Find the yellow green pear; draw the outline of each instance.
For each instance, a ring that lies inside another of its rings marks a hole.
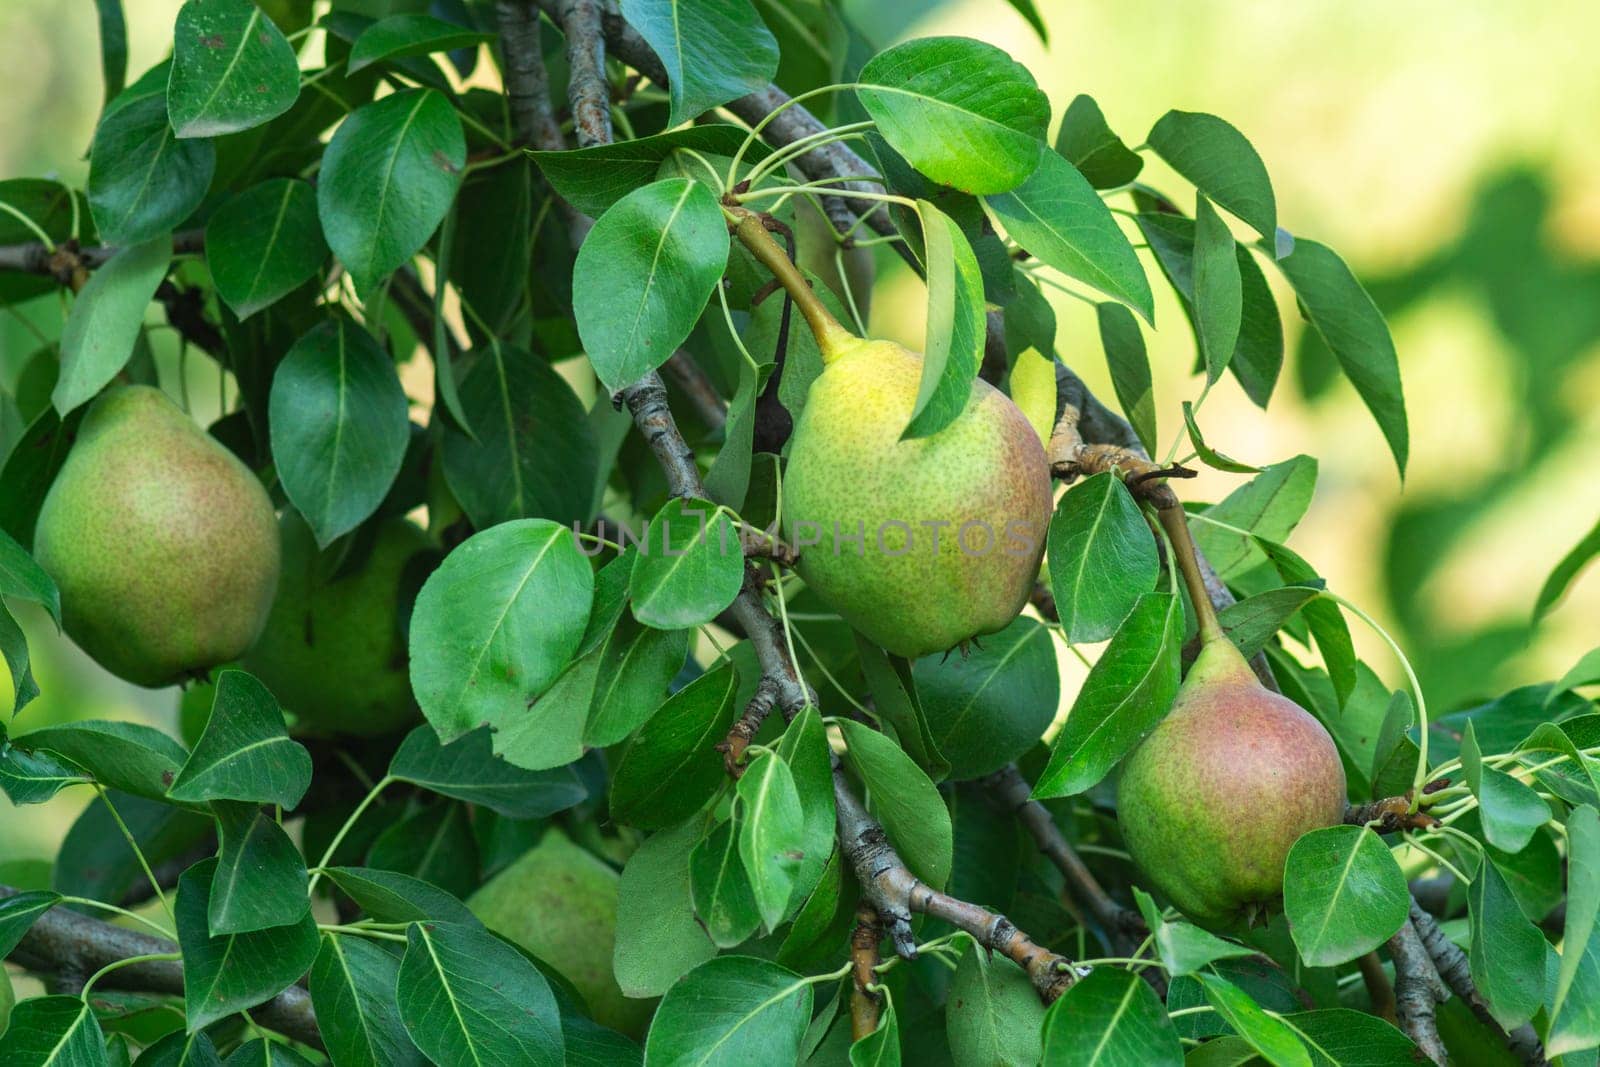
[[[914,659],[1005,628],[1025,605],[1036,579],[1052,508],[1051,478],[1041,439],[1013,400],[981,380],[974,380],[965,407],[955,420],[932,436],[901,440],[916,403],[923,363],[921,355],[887,340],[862,340],[840,326],[752,216],[739,222],[739,235],[789,290],[817,339],[825,367],[811,386],[791,440],[783,487],[783,527],[799,553],[797,572],[825,603],[870,640],[892,653]]]
[[[467,902],[472,911],[492,930],[513,941],[564,975],[584,998],[596,1022],[634,1037],[644,1033],[655,1002],[624,997],[612,970],[619,878],[614,870],[553,827],[546,830],[538,845],[488,881]]]
[[[91,403],[71,452],[43,502],[35,530],[34,556],[60,587],[65,631],[102,666],[130,682],[154,688],[202,676],[212,667],[235,659],[254,642],[268,614],[279,572],[279,549],[273,505],[254,473],[157,390],[143,385],[113,388]]]
[[[283,560],[276,598],[261,637],[244,658],[242,666],[261,680],[304,729],[369,737],[396,731],[413,724],[419,714],[410,689],[406,643],[400,622],[401,600],[407,588],[408,570],[419,555],[431,557],[435,547],[425,532],[403,517],[381,521],[369,554],[351,574],[340,574],[341,557],[319,552],[313,533],[298,512],[286,511],[280,524]],[[412,574],[411,590],[420,586],[420,575]]]

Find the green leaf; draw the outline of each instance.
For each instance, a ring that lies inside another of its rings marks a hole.
[[[1223,580],[1235,579],[1267,561],[1255,538],[1263,537],[1274,542],[1285,542],[1311,503],[1317,475],[1317,461],[1311,457],[1302,455],[1280,463],[1270,465],[1248,483],[1235,490],[1224,500],[1190,519],[1191,530],[1199,546]],[[1254,533],[1256,537],[1247,537],[1205,522],[1204,518]]]
[[[902,1061],[898,1020],[889,991],[886,987],[879,994],[883,1001],[876,1028],[870,1033],[852,1042],[849,1053],[851,1067],[899,1067]]]
[[[36,416],[0,470],[0,482],[7,491],[0,495],[0,527],[25,548],[31,548],[37,517],[45,497],[69,452],[83,414],[82,408],[63,418],[59,417],[53,407],[46,406]],[[13,677],[20,679],[25,675],[13,662]]]
[[[949,775],[950,765],[934,739],[917,687],[912,663],[902,657],[891,656],[856,630],[851,632],[859,660],[862,674],[873,700],[875,712],[891,726],[908,755],[937,783]]]
[[[615,821],[645,829],[660,829],[677,824],[702,808],[726,778],[722,758],[716,748],[725,738],[737,714],[735,698],[739,679],[730,661],[702,675],[668,698],[615,760],[610,788],[609,811]]]
[[[318,218],[314,189],[304,181],[278,177],[253,186],[222,203],[208,221],[206,229],[206,257],[218,294],[241,320],[277,302],[316,274],[329,254]]]
[[[1062,497],[1050,524],[1048,544],[1051,588],[1066,637],[1072,643],[1096,643],[1110,638],[1141,596],[1153,589],[1159,570],[1155,539],[1139,508],[1119,476],[1105,471],[1074,485]]]
[[[1217,615],[1224,631],[1245,657],[1250,658],[1262,650],[1295,613],[1319,597],[1320,587],[1292,585],[1264,591],[1230,605]]]
[[[547,520],[529,519],[504,523],[480,532],[456,547],[426,582],[417,598],[410,629],[410,677],[418,703],[444,744],[490,720],[525,708],[557,679],[579,644],[589,615],[593,591],[593,573],[568,530]]]
[[[1600,647],[1589,651],[1553,685],[1547,699],[1547,706],[1554,703],[1562,694],[1580,687],[1600,683]]]
[[[982,644],[966,656],[931,655],[917,660],[913,669],[916,689],[933,744],[948,764],[950,777],[971,780],[998,770],[1033,747],[1048,728],[1059,704],[1060,684],[1051,631],[1029,618],[1020,616],[1000,632],[982,637]]]
[[[385,276],[409,260],[422,247],[448,212],[460,183],[466,161],[466,145],[460,119],[444,94],[426,88],[400,91],[357,109],[341,124],[324,152],[317,190],[318,212],[328,244],[364,290],[373,288]]]
[[[1141,596],[1089,673],[1063,727],[1053,743],[1050,759],[1032,794],[1039,799],[1078,794],[1095,786],[1165,715],[1178,689],[1183,616],[1180,600],[1171,593],[1147,593]]]
[[[37,890],[0,897],[0,958],[8,956],[32,927],[34,922],[56,905],[61,899],[61,894],[49,891]]]
[[[1344,1008],[1332,1008],[1286,1014],[1279,1017],[1302,1039],[1311,1055],[1314,1067],[1390,1067],[1394,1065],[1426,1062],[1410,1039],[1388,1022],[1367,1013]]]
[[[1538,928],[1525,916],[1498,868],[1486,858],[1480,862],[1467,891],[1468,925],[1471,936],[1469,955],[1471,976],[1495,1020],[1506,1030],[1528,1021],[1543,1003],[1546,974],[1545,960],[1546,942]]]
[[[1517,778],[1482,761],[1473,723],[1468,721],[1462,736],[1460,757],[1466,783],[1478,799],[1485,840],[1495,848],[1514,853],[1525,847],[1537,829],[1551,818],[1550,808],[1537,792]]]
[[[94,1013],[85,1000],[71,996],[45,996],[22,1001],[11,1013],[8,1027],[0,1037],[0,1061],[11,1067],[109,1067],[104,1036]]]
[[[408,404],[391,359],[362,327],[341,315],[318,324],[291,347],[273,376],[269,405],[272,455],[285,493],[310,526],[321,549],[368,518],[386,496],[400,468],[409,439]]]
[[[1151,374],[1146,347],[1141,331],[1131,312],[1121,304],[1102,302],[1096,306],[1099,333],[1118,402],[1148,453],[1154,454],[1157,448],[1155,407]]]
[[[171,237],[164,233],[152,239],[121,249],[91,275],[88,282],[76,296],[61,332],[61,372],[52,393],[52,404],[63,416],[94,397],[127,363],[142,330],[145,313],[171,262]]]
[[[107,109],[94,133],[87,187],[88,202],[101,240],[113,245],[132,245],[167,235],[198,208],[210,184],[215,165],[215,148],[210,140],[179,140],[169,125],[165,97],[143,93],[138,85],[125,91]]]
[[[904,751],[888,737],[854,720],[841,720],[838,724],[847,745],[845,760],[867,787],[870,807],[878,817],[906,864],[919,879],[935,889],[942,889],[950,875],[953,859],[953,831],[949,813],[936,787]]]
[[[1574,1016],[1582,1010],[1581,1004],[1568,999],[1586,955],[1592,955],[1597,918],[1600,914],[1600,815],[1595,808],[1585,805],[1572,812],[1566,823],[1568,846],[1567,902],[1559,971],[1551,993],[1551,1029],[1560,1026],[1570,1002]]]
[[[631,192],[656,180],[666,160],[685,150],[712,157],[730,157],[746,143],[748,130],[725,123],[711,123],[684,127],[635,139],[564,151],[533,151],[529,153],[557,194],[576,209],[597,218]],[[772,153],[758,138],[744,156],[754,164]]]
[[[821,718],[815,707],[809,706],[790,722],[776,747],[777,755],[788,763],[799,795],[803,816],[802,857],[790,906],[791,912],[807,905],[835,854],[835,822],[836,812],[833,782],[832,753]]]
[[[147,1048],[136,1062],[136,1067],[223,1067],[223,1062],[209,1036],[203,1031],[192,1033],[179,1029],[169,1034]]]
[[[256,1038],[237,1046],[224,1063],[224,1067],[314,1067],[311,1061],[281,1042],[264,1038]]]
[[[399,964],[395,957],[371,940],[326,933],[310,972],[309,985],[321,1035],[332,1059],[342,1067],[423,1067],[427,1062],[408,1037],[399,1016],[395,995]]]
[[[964,37],[932,37],[911,40],[882,52],[868,61],[857,76],[857,97],[885,140],[918,170],[937,183],[975,194],[1003,193],[1020,185],[1037,167],[1049,117],[1048,101],[1026,69],[997,47]]]
[[[1333,966],[1352,961],[1386,942],[1405,923],[1411,903],[1405,876],[1381,838],[1362,827],[1343,825],[1314,830],[1298,838],[1285,860],[1284,905],[1293,938],[1302,959],[1312,967]]]
[[[1233,353],[1239,336],[1242,311],[1242,285],[1234,238],[1225,223],[1202,193],[1197,196],[1194,265],[1194,311],[1202,355],[1206,364],[1208,381],[1213,383],[1219,379]]]
[[[96,795],[72,824],[60,845],[50,879],[51,887],[64,894],[105,901],[119,901],[136,889],[147,893],[148,879],[143,864],[161,865],[214,848],[214,823],[211,817],[164,802],[158,802],[108,789],[103,797]]]
[[[1172,977],[1191,974],[1218,960],[1254,956],[1257,950],[1223,939],[1187,922],[1179,921],[1167,922],[1150,896],[1135,885],[1131,891],[1152,937],[1163,965]]]
[[[1206,442],[1194,416],[1193,405],[1191,401],[1184,401],[1182,407],[1186,429],[1190,442],[1200,459],[1208,465],[1216,469],[1233,473],[1260,473],[1261,468],[1234,459],[1214,449]]]
[[[794,779],[787,762],[773,753],[762,753],[749,763],[737,784],[736,795],[739,806],[738,851],[763,923],[768,930],[776,927],[785,915],[795,886],[798,868],[805,855],[805,831],[803,811]]]
[[[1275,1067],[1311,1067],[1311,1059],[1295,1031],[1280,1019],[1269,1014],[1239,987],[1220,977],[1202,972],[1195,976],[1203,987],[1208,1001],[1215,1007],[1219,1016]]]
[[[121,0],[96,0],[100,45],[102,77],[104,85],[103,100],[108,104],[125,86],[128,49],[126,23]]]
[[[1148,321],[1153,321],[1153,295],[1143,267],[1130,242],[1090,182],[1065,159],[1041,144],[1037,149],[1039,162],[1026,181],[1010,192],[985,197],[985,204],[1008,235],[1040,261],[1073,278],[1078,279],[1139,312]]]
[[[0,657],[8,669],[14,694],[11,710],[13,716],[39,694],[39,688],[32,674],[26,636],[4,605],[0,601]]]
[[[519,706],[508,702],[490,717],[494,753],[512,764],[530,770],[543,770],[566,765],[580,759],[584,755],[583,733],[591,706],[602,657],[599,649],[581,655],[563,671],[544,693],[529,706]]]
[[[1042,1067],[1176,1067],[1184,1061],[1178,1034],[1151,988],[1132,972],[1111,967],[1100,967],[1068,988],[1044,1016]]]
[[[515,767],[492,755],[489,730],[479,728],[442,747],[432,727],[421,725],[409,732],[390,762],[389,776],[418,786],[429,791],[483,807],[511,819],[542,819],[584,801],[588,791],[570,766],[537,772]]]
[[[210,718],[192,753],[168,789],[169,798],[182,802],[233,800],[278,805],[288,810],[296,807],[309,786],[312,772],[311,758],[302,745],[289,738],[280,708],[269,692],[256,678],[242,671],[229,669],[219,673]]]
[[[478,884],[481,863],[478,844],[465,805],[447,802],[413,809],[380,832],[367,852],[366,861],[370,866],[406,874],[435,885],[458,897],[466,898]]]
[[[628,859],[622,873],[618,891],[616,934],[612,965],[617,982],[626,996],[639,998],[660,996],[680,977],[716,954],[716,946],[696,919],[690,880],[690,857],[699,837],[699,827],[692,824],[652,835]]]
[[[59,627],[61,623],[60,593],[54,581],[33,559],[26,550],[8,535],[0,530],[0,597],[13,597],[33,602],[45,607]]]
[[[1409,451],[1409,432],[1397,356],[1390,332],[1382,314],[1350,269],[1330,248],[1305,238],[1296,238],[1294,252],[1277,263],[1294,288],[1307,319],[1335,357],[1383,432],[1403,478]]]
[[[747,0],[621,0],[622,17],[645,38],[667,71],[671,104],[666,126],[677,126],[730,101],[765,88],[777,72],[779,53],[778,43]]]
[[[630,592],[634,617],[652,628],[667,630],[688,628],[710,622],[735,600],[744,582],[744,562],[739,531],[726,511],[704,500],[673,497],[658,511],[643,534],[631,569]]]
[[[917,212],[922,225],[927,280],[926,343],[917,397],[902,439],[932,436],[953,422],[967,406],[982,357],[985,340],[985,313],[982,278],[976,258],[964,233],[952,219],[927,200],[917,200]]]
[[[660,1002],[645,1045],[646,1060],[654,1067],[742,1067],[748,1064],[795,1061],[812,1012],[813,994],[809,982],[787,969],[766,961],[742,956],[723,956],[705,962],[674,985]]]
[[[446,423],[441,450],[444,479],[472,523],[481,529],[513,519],[544,518],[565,524],[587,522],[591,516],[592,487],[599,463],[598,446],[584,406],[565,379],[544,359],[524,349],[493,341],[481,352],[460,386],[461,407],[477,439]]]
[[[683,666],[688,650],[688,630],[654,630],[625,618],[612,633],[601,653],[594,693],[583,735],[585,743],[591,746],[607,746],[621,741],[651,718],[660,708],[669,684]]]
[[[50,799],[63,789],[73,785],[86,784],[93,780],[90,775],[47,752],[33,753],[15,746],[0,737],[0,788],[15,806],[41,803]]]
[[[1600,520],[1596,525],[1559,561],[1542,586],[1536,601],[1533,613],[1533,622],[1538,622],[1561,600],[1576,577],[1600,551]]]
[[[180,877],[175,908],[177,932],[183,958],[185,1011],[188,1027],[195,1031],[227,1016],[267,1001],[303,976],[318,952],[317,923],[308,910],[296,924],[255,932],[212,936],[208,927],[209,900],[217,862],[208,859],[193,866]]]
[[[597,221],[577,254],[573,276],[573,310],[581,340],[606,391],[617,391],[660,366],[688,336],[724,272],[729,252],[728,232],[715,197],[704,184],[671,177],[639,188],[615,203]]]
[[[398,1012],[412,1041],[431,1061],[448,1067],[489,1063],[560,1066],[565,1060],[559,1007],[548,983],[538,969],[513,947],[479,927],[443,922],[426,922],[408,926],[406,950],[397,974]]]
[[[1275,241],[1277,226],[1275,198],[1265,166],[1247,139],[1232,125],[1213,115],[1172,110],[1157,121],[1146,139],[1151,148],[1204,195],[1250,225],[1269,242]]]
[[[219,844],[218,861],[212,882],[208,910],[209,931],[213,936],[248,932],[298,923],[309,911],[307,870],[303,857],[280,825],[257,805],[217,801],[212,806],[217,816]]]
[[[1081,94],[1072,100],[1064,113],[1055,143],[1056,151],[1077,169],[1096,189],[1110,189],[1130,183],[1142,170],[1143,158],[1131,151],[1109,127],[1097,102],[1089,95]]]
[[[1045,1010],[1027,974],[1008,959],[993,954],[971,941],[959,962],[950,983],[946,1027],[951,1053],[957,1064],[1033,1064],[1039,1062]]]
[[[290,109],[299,95],[300,75],[296,53],[277,26],[251,0],[189,0],[179,12],[174,32],[173,56],[167,90],[167,108],[171,124],[178,138],[216,137],[260,126]]]
[[[749,938],[761,926],[761,912],[739,851],[739,831],[734,821],[724,821],[715,826],[707,836],[695,845],[689,859],[690,887],[695,912],[705,930],[719,947],[734,947]]]
[[[493,39],[492,35],[421,13],[402,13],[383,18],[364,29],[351,47],[346,69],[352,74],[380,60],[423,55],[474,47]]]
[[[439,920],[455,924],[474,925],[479,921],[459,899],[430,883],[402,873],[373,868],[333,867],[325,870],[326,877],[361,908],[368,918],[387,923],[400,923]]]

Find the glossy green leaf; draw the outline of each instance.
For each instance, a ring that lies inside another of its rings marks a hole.
[[[108,104],[125,86],[128,47],[126,21],[121,0],[96,0],[100,46],[102,78],[104,86],[103,99]]]
[[[1586,955],[1592,955],[1596,922],[1600,914],[1600,815],[1595,808],[1585,805],[1572,812],[1566,823],[1568,846],[1567,903],[1563,933],[1563,943],[1557,979],[1550,992],[1552,1028],[1560,1026],[1565,1012],[1575,1017],[1583,1012],[1583,1005],[1570,998]]]
[[[1132,892],[1138,908],[1153,939],[1162,964],[1170,975],[1175,977],[1193,973],[1218,960],[1252,956],[1256,952],[1252,948],[1228,941],[1185,921],[1167,921],[1150,896],[1135,885]]]
[[[44,996],[21,1001],[11,1013],[9,1024],[0,1038],[0,1061],[10,1067],[109,1067],[104,1036],[95,1014],[85,1000],[72,996]]]
[[[1230,605],[1218,614],[1218,620],[1227,635],[1248,659],[1263,649],[1296,612],[1301,610],[1320,595],[1320,587],[1291,585],[1267,590]]]
[[[743,1067],[750,1063],[787,1062],[796,1059],[812,1012],[812,985],[795,973],[768,961],[741,956],[722,956],[702,964],[672,987],[661,1002],[646,1041],[646,1060],[654,1067]]]
[[[1300,1038],[1311,1056],[1313,1067],[1389,1067],[1393,1065],[1426,1062],[1421,1053],[1409,1038],[1387,1021],[1366,1013],[1345,1008],[1330,1008],[1285,1014],[1280,1017]]]
[[[183,957],[185,1012],[189,1028],[194,1030],[270,999],[304,975],[318,952],[318,926],[308,910],[296,924],[254,932],[213,936],[208,928],[209,900],[217,862],[208,859],[192,867],[180,877],[175,908],[178,939]]]
[[[42,803],[69,786],[88,783],[93,780],[91,775],[47,752],[32,753],[0,739],[0,788],[15,806]]]
[[[864,66],[857,77],[857,96],[885,140],[906,160],[934,182],[974,194],[1000,194],[1021,185],[1036,169],[1049,115],[1048,102],[1027,70],[998,47],[964,37],[932,37],[911,40],[881,52]]]
[[[402,873],[373,868],[333,867],[325,870],[326,877],[361,908],[369,918],[386,923],[420,922],[434,919],[457,924],[473,925],[478,922],[465,904],[451,894],[425,881]]]
[[[546,520],[532,519],[504,523],[480,532],[456,547],[426,582],[417,598],[410,629],[410,676],[416,700],[445,744],[495,717],[523,710],[559,677],[582,638],[593,596],[593,572],[567,529]]]
[[[1383,840],[1363,827],[1344,825],[1314,830],[1297,839],[1285,862],[1284,902],[1291,933],[1301,958],[1310,966],[1334,966],[1354,960],[1385,943],[1405,922],[1411,903],[1405,877]]]
[[[1153,454],[1157,448],[1155,403],[1147,349],[1140,329],[1131,312],[1124,305],[1103,301],[1096,308],[1099,333],[1119,405],[1147,451]]]
[[[728,232],[715,197],[704,184],[671,177],[639,188],[612,205],[596,222],[577,255],[573,276],[573,309],[582,343],[604,387],[613,393],[660,366],[688,336],[724,272],[729,250]]]
[[[352,45],[346,67],[352,74],[377,61],[412,56],[418,56],[464,48],[471,48],[492,39],[492,35],[425,14],[405,12],[383,18],[364,29]]]
[[[0,597],[13,597],[33,602],[45,607],[59,627],[61,618],[60,593],[51,577],[36,563],[26,550],[8,535],[0,530]]]
[[[689,860],[690,888],[695,913],[706,932],[720,948],[736,947],[754,934],[761,925],[761,910],[739,851],[739,832],[732,820],[719,824],[693,847]]]
[[[1164,717],[1177,692],[1183,621],[1181,602],[1171,593],[1147,593],[1140,597],[1086,678],[1065,724],[1054,740],[1049,761],[1032,794],[1039,799],[1078,794],[1096,785]]]
[[[984,201],[1007,235],[1048,266],[1085,283],[1139,312],[1148,321],[1153,321],[1153,295],[1143,267],[1131,243],[1093,187],[1066,159],[1040,144],[1038,166],[1021,186],[1003,194],[986,197]]]
[[[169,1034],[143,1051],[136,1062],[136,1067],[223,1067],[223,1062],[210,1037],[203,1031],[191,1033],[181,1029]]]
[[[324,321],[298,340],[283,358],[273,377],[269,403],[272,455],[286,495],[308,523],[322,549],[369,517],[388,493],[404,457],[409,438],[408,403],[391,359],[364,328],[342,315]]]
[[[950,875],[953,859],[953,833],[949,812],[936,787],[896,743],[886,736],[854,720],[841,720],[838,724],[847,744],[845,760],[866,786],[869,807],[877,815],[905,863],[919,879],[935,888],[943,888]]]
[[[1386,322],[1377,306],[1345,263],[1329,248],[1309,239],[1297,238],[1293,253],[1277,263],[1292,285],[1309,322],[1333,354],[1373,416],[1388,443],[1403,478],[1409,453],[1409,431],[1396,350]]]
[[[1267,1013],[1250,995],[1232,983],[1215,975],[1202,972],[1195,976],[1202,985],[1207,999],[1226,1022],[1274,1067],[1311,1067],[1311,1057],[1295,1031],[1280,1019]]]
[[[255,804],[215,801],[212,806],[217,818],[219,844],[218,861],[212,882],[208,908],[209,931],[213,935],[244,933],[297,923],[309,912],[307,867],[297,847],[274,818]]]
[[[1269,242],[1275,240],[1277,225],[1275,197],[1265,166],[1245,136],[1227,122],[1210,114],[1171,110],[1158,120],[1146,139],[1151,148],[1204,195],[1253,227]]]
[[[7,667],[12,684],[14,696],[10,710],[14,716],[39,694],[39,688],[33,677],[26,636],[3,603],[0,603],[0,657]]]
[[[631,570],[630,589],[633,617],[651,627],[664,630],[682,629],[710,622],[733,602],[744,582],[744,561],[739,530],[728,512],[707,501],[673,497],[656,513],[643,534]]]
[[[251,187],[222,203],[208,221],[206,231],[206,258],[219,295],[240,319],[245,319],[278,301],[315,275],[329,254],[318,219],[315,192],[307,182],[279,177]]]
[[[1151,988],[1133,972],[1102,966],[1067,989],[1044,1016],[1042,1067],[1176,1067],[1184,1061],[1178,1034]]]
[[[708,123],[679,128],[630,140],[565,151],[535,151],[529,153],[556,192],[576,209],[597,218],[635,189],[655,181],[667,159],[685,150],[710,157],[731,156],[747,141],[748,130],[725,123]],[[753,142],[743,158],[755,163],[772,153],[760,139]]]
[[[1285,542],[1308,508],[1315,488],[1318,464],[1312,457],[1302,455],[1264,468],[1262,473],[1201,514],[1225,525],[1248,531],[1275,542]],[[1268,561],[1253,537],[1247,537],[1191,516],[1190,526],[1197,543],[1219,575],[1225,580],[1233,579]]]
[[[171,262],[171,237],[163,233],[149,240],[118,251],[108,262],[94,272],[74,300],[61,333],[61,372],[52,394],[52,405],[64,415],[91,399],[121,371],[131,356],[143,326],[145,313]]]
[[[650,836],[628,859],[622,873],[618,891],[616,936],[612,962],[613,972],[622,991],[629,997],[652,997],[662,995],[677,979],[716,954],[717,948],[696,918],[690,882],[690,856],[699,838],[699,827],[692,823]]]
[[[1060,500],[1050,524],[1048,543],[1051,588],[1066,638],[1073,643],[1096,643],[1110,638],[1141,596],[1153,590],[1159,569],[1155,538],[1130,492],[1114,473],[1103,472],[1074,485]]]
[[[1534,789],[1515,777],[1484,762],[1481,757],[1473,722],[1468,721],[1462,736],[1460,755],[1463,773],[1467,784],[1479,801],[1479,811],[1485,838],[1492,846],[1507,852],[1518,852],[1526,845],[1538,828],[1551,818],[1550,808]]]
[[[931,738],[949,767],[950,778],[975,779],[1000,769],[1036,745],[1054,717],[1059,703],[1060,684],[1051,631],[1029,618],[1020,616],[998,633],[983,636],[980,645],[965,656],[930,655],[917,660],[913,669],[916,689]]]
[[[169,125],[165,97],[152,94],[137,85],[126,90],[109,106],[97,127],[91,147],[87,197],[101,240],[116,245],[133,245],[169,234],[190,216],[201,203],[210,184],[215,165],[215,148],[210,140],[179,140]]]
[[[1064,113],[1055,143],[1056,151],[1070,163],[1097,189],[1109,189],[1124,185],[1136,178],[1142,169],[1144,159],[1129,149],[1109,127],[1097,102],[1088,95],[1080,94],[1071,101]]]
[[[265,1038],[256,1038],[237,1046],[224,1062],[223,1067],[314,1067],[311,1061],[282,1042]]]
[[[466,145],[460,118],[444,95],[428,88],[401,91],[356,109],[338,128],[324,153],[317,189],[318,212],[328,244],[362,288],[370,288],[412,257],[433,233],[447,213],[460,184],[466,161]]]
[[[179,138],[217,137],[262,125],[290,109],[299,95],[300,75],[296,53],[279,28],[251,0],[190,0],[180,9],[174,31],[173,56],[167,90],[167,109],[172,127]]]
[[[749,763],[737,784],[736,795],[739,806],[738,851],[765,928],[775,929],[787,911],[801,861],[805,855],[805,831],[803,811],[790,766],[776,754],[762,753]]]
[[[790,722],[774,751],[788,763],[799,796],[803,823],[800,848],[802,853],[789,906],[790,913],[812,904],[809,898],[816,892],[837,852],[835,845],[835,822],[836,812],[831,748],[820,716],[815,707],[809,706]]]
[[[321,1035],[333,1061],[341,1067],[421,1067],[427,1062],[406,1034],[398,1012],[395,993],[400,961],[371,940],[326,933],[309,975],[309,985]]]
[[[1194,310],[1202,357],[1206,365],[1208,380],[1214,382],[1219,379],[1232,355],[1239,336],[1242,311],[1242,286],[1234,239],[1226,224],[1201,193],[1197,198],[1194,265]]]
[[[927,437],[940,431],[956,419],[967,406],[982,357],[985,335],[983,284],[978,262],[966,237],[956,222],[929,201],[917,200],[917,210],[922,226],[927,282],[927,320],[921,377],[910,421],[901,437],[906,438]]]
[[[564,1046],[558,1002],[540,971],[514,948],[479,927],[442,922],[413,923],[407,930],[406,950],[399,967],[396,984],[399,1015],[412,1041],[431,1061],[444,1067],[468,1067],[487,1063],[526,1064],[530,1067],[557,1067],[564,1062]]]
[[[992,954],[975,943],[969,943],[951,978],[948,1003],[955,1010],[947,1010],[945,1024],[952,1055],[957,1063],[987,1064],[1038,1063],[1041,1052],[1041,1030],[1047,1013],[1026,973],[1007,958]]]
[[[687,655],[689,630],[655,630],[625,618],[613,632],[601,652],[593,697],[583,735],[586,745],[603,746],[618,743],[650,719],[662,705],[669,684],[681,668]]]
[[[489,717],[494,753],[513,765],[531,770],[543,770],[563,766],[581,758],[584,752],[583,735],[592,703],[602,657],[601,650],[580,654],[530,706],[516,706],[508,701]]]
[[[460,386],[460,404],[476,439],[447,424],[443,431],[442,453],[444,479],[473,524],[480,529],[513,519],[544,518],[565,524],[586,522],[590,519],[592,490],[598,467],[598,447],[584,406],[565,379],[546,360],[524,349],[492,341],[478,356]]]
[[[610,789],[609,811],[615,821],[646,829],[661,829],[678,823],[703,807],[725,779],[723,758],[716,748],[725,738],[738,712],[735,700],[738,678],[731,662],[702,675],[667,699],[615,760]]]
[[[777,72],[779,44],[747,0],[621,0],[622,17],[645,38],[666,69],[671,106],[666,126],[677,126],[734,99],[765,88]]]
[[[510,765],[492,754],[489,731],[480,728],[442,746],[431,726],[421,725],[409,732],[390,762],[389,776],[418,786],[428,791],[484,807],[512,819],[541,819],[580,803],[588,791],[570,766],[543,771],[529,771]]]
[[[1492,861],[1481,861],[1467,890],[1468,923],[1472,941],[1468,952],[1471,976],[1495,1020],[1507,1030],[1528,1021],[1543,1003],[1546,982],[1545,939],[1537,927],[1526,918],[1504,878]]]
[[[219,674],[211,713],[202,736],[168,790],[169,798],[182,802],[233,800],[278,805],[289,810],[297,806],[310,784],[313,764],[304,746],[289,737],[281,711],[275,699],[259,681],[243,671],[229,669]]]
[[[55,892],[36,890],[0,897],[0,958],[8,956],[37,920],[60,901],[61,895]]]

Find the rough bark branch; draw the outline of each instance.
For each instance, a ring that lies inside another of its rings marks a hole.
[[[851,1009],[852,1039],[857,1042],[876,1031],[880,1023],[882,1003],[881,995],[870,988],[877,980],[875,969],[879,962],[879,944],[882,934],[877,914],[870,904],[863,902],[858,906],[855,926],[850,937],[850,958],[852,966]]]
[[[33,972],[79,981],[110,963],[140,955],[177,952],[178,946],[169,940],[112,925],[59,906],[40,917],[11,953],[9,958]],[[322,1048],[321,1036],[308,990],[295,984],[251,1012],[251,1016],[262,1025],[307,1044]],[[153,961],[130,965],[107,973],[96,987],[183,996],[183,965],[178,961]],[[0,884],[0,898],[14,895],[19,891]]]
[[[578,146],[584,148],[611,142],[610,91],[605,69],[605,43],[601,25],[602,0],[562,0],[559,19],[565,35],[569,70],[569,100]]]
[[[1532,1026],[1524,1024],[1508,1032],[1494,1020],[1471,975],[1469,960],[1464,952],[1449,939],[1432,916],[1413,901],[1410,910],[1410,921],[1444,983],[1467,1004],[1476,1017],[1494,1032],[1504,1037],[1508,1049],[1529,1067],[1549,1067],[1542,1044]]]
[[[1448,993],[1430,956],[1409,918],[1387,943],[1395,969],[1395,979],[1392,995],[1392,1004],[1399,1027],[1432,1060],[1443,1067],[1449,1060],[1439,1033],[1436,1016],[1437,1005],[1447,999]]]

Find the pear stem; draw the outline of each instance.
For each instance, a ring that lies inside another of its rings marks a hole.
[[[735,233],[756,259],[769,269],[788,293],[802,314],[816,339],[824,364],[828,363],[860,340],[833,316],[780,245],[775,241],[760,217],[756,213],[740,210],[736,216]]]
[[[1197,619],[1200,639],[1203,645],[1226,639],[1219,622],[1201,573],[1193,540],[1187,522],[1187,517],[1180,503],[1158,508],[1158,518],[1170,541],[1176,562],[1184,580]]]

